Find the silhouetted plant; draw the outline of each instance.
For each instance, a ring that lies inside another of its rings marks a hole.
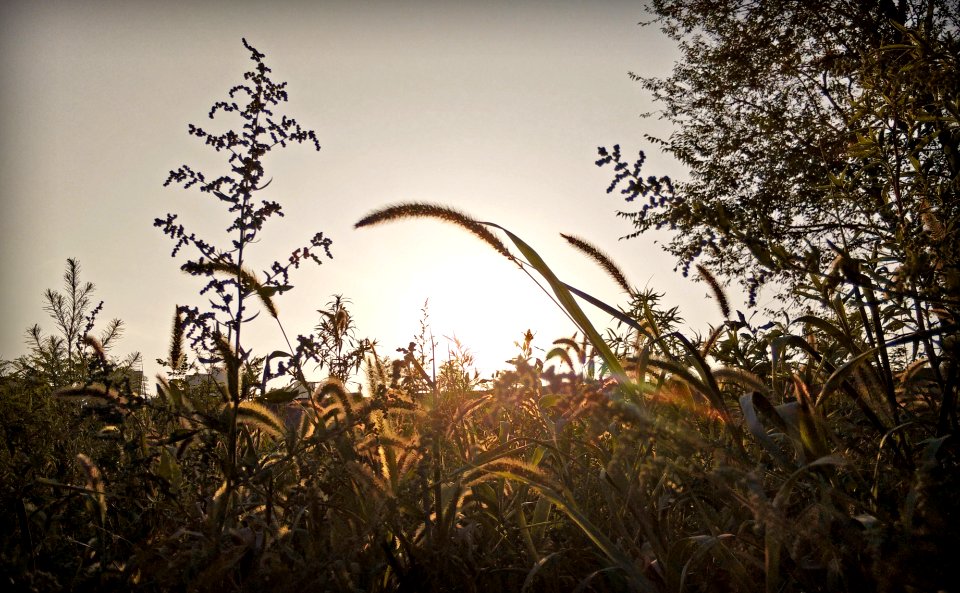
[[[226,231],[230,239],[227,245],[219,245],[188,232],[175,214],[156,219],[154,225],[176,242],[171,255],[176,256],[183,247],[192,247],[196,253],[181,266],[182,271],[208,280],[200,292],[208,298],[210,310],[187,306],[178,307],[190,342],[209,361],[223,361],[223,351],[217,344],[225,336],[240,366],[250,362],[250,351],[245,348],[241,338],[242,325],[259,314],[248,314],[249,300],[254,297],[268,313],[276,319],[277,313],[272,297],[291,289],[289,273],[308,259],[320,265],[322,256],[330,257],[330,240],[321,233],[314,234],[303,247],[296,248],[285,262],[274,261],[260,278],[247,267],[250,261],[249,246],[257,240],[265,223],[273,216],[283,216],[281,205],[274,201],[255,197],[272,181],[264,182],[265,172],[263,164],[265,156],[277,147],[284,148],[291,143],[312,145],[317,151],[321,148],[314,131],[305,129],[294,119],[274,110],[288,100],[285,82],[275,83],[270,76],[271,70],[264,62],[265,56],[243,39],[255,67],[244,74],[244,83],[230,88],[227,101],[217,101],[210,110],[208,118],[213,119],[219,114],[235,114],[242,122],[241,129],[215,134],[191,123],[188,132],[218,152],[227,153],[228,172],[211,178],[185,164],[170,173],[164,185],[177,184],[187,188],[195,187],[223,203],[233,218]]]
[[[272,509],[280,484],[271,478],[263,489],[264,471],[287,437],[290,457],[304,445],[296,431],[289,435],[281,417],[263,403],[278,405],[294,399],[298,389],[269,390],[268,381],[286,374],[303,389],[313,390],[302,369],[308,359],[323,364],[330,355],[312,336],[298,336],[294,348],[279,321],[274,297],[291,289],[290,272],[308,260],[320,265],[323,256],[330,258],[331,241],[318,232],[284,261],[274,261],[260,276],[250,268],[251,249],[269,218],[284,215],[278,202],[257,197],[272,181],[265,178],[264,159],[274,148],[306,143],[321,149],[315,133],[276,109],[287,100],[286,83],[275,83],[261,53],[243,39],[255,67],[244,74],[244,82],[229,89],[227,100],[214,103],[208,117],[233,114],[241,120],[241,127],[217,134],[191,124],[188,132],[227,157],[228,171],[214,178],[185,165],[170,173],[164,185],[177,184],[187,189],[194,187],[222,202],[232,219],[226,231],[229,241],[222,245],[188,232],[173,213],[153,223],[174,241],[173,257],[185,246],[195,251],[182,265],[182,271],[207,280],[200,293],[208,298],[209,309],[178,305],[170,356],[166,362],[173,373],[171,380],[161,377],[157,392],[169,418],[180,418],[181,434],[163,438],[161,430],[156,436],[160,443],[179,443],[174,458],[167,449],[162,467],[165,480],[177,475],[186,447],[197,446],[201,460],[215,460],[219,471],[211,474],[209,464],[199,463],[199,472],[206,479],[196,481],[192,494],[206,508],[200,520],[212,540],[196,543],[199,553],[189,561],[193,570],[225,551],[222,535],[240,523],[252,520],[269,523],[277,512]],[[275,351],[265,357],[256,357],[242,339],[242,328],[264,311],[276,321],[289,349]],[[200,363],[213,366],[211,375],[222,375],[208,385],[221,397],[219,406],[203,400],[181,377],[189,366],[179,345],[184,338],[190,343]],[[265,515],[246,511],[249,501],[267,505]],[[251,300],[258,301],[261,311],[250,313]]]
[[[37,323],[25,332],[30,353],[17,359],[14,365],[21,375],[37,379],[54,389],[97,381],[104,383],[120,382],[119,372],[129,369],[140,359],[136,352],[122,360],[108,359],[107,352],[123,334],[123,322],[119,319],[112,319],[96,338],[92,334],[96,325],[97,318],[103,307],[103,301],[94,304],[95,284],[80,280],[81,267],[78,260],[68,257],[64,274],[64,292],[48,288],[44,293],[44,309],[52,319],[57,330],[55,334],[45,335]],[[128,393],[134,389],[138,394],[140,385],[130,386],[128,377],[125,388]]]
[[[317,310],[321,317],[320,322],[315,329],[318,335],[314,342],[318,347],[317,352],[313,353],[315,359],[322,361],[326,364],[330,376],[346,383],[351,376],[357,372],[363,364],[366,354],[373,348],[369,340],[358,338],[352,316],[347,307],[349,300],[336,294],[325,309]]]

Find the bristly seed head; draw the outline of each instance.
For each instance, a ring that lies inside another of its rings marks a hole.
[[[725,319],[729,319],[730,315],[730,308],[725,294],[720,284],[708,269],[702,265],[698,264],[696,268],[700,276],[705,280],[712,290]]]
[[[82,342],[93,350],[102,365],[106,365],[108,361],[105,349],[100,340],[86,333],[82,338]]]
[[[458,225],[466,229],[491,246],[507,258],[513,260],[513,256],[502,242],[480,222],[455,209],[440,205],[425,203],[402,203],[377,210],[369,214],[356,223],[354,228],[359,228],[406,218],[435,218]]]
[[[585,254],[596,262],[627,292],[631,291],[630,286],[626,279],[625,275],[619,267],[614,263],[610,257],[588,242],[578,237],[561,233],[561,236],[573,246]]]

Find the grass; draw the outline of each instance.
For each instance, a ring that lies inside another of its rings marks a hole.
[[[321,384],[306,401],[290,401],[290,394],[258,393],[243,371],[221,394],[192,388],[180,378],[163,379],[156,398],[137,401],[100,386],[60,390],[62,403],[28,377],[10,373],[3,378],[5,505],[8,510],[2,561],[15,583],[30,589],[253,590],[481,591],[490,588],[521,591],[799,591],[922,590],[951,583],[953,570],[934,559],[959,531],[950,495],[957,482],[955,441],[937,430],[944,397],[922,358],[895,365],[897,349],[928,337],[918,332],[889,344],[890,373],[847,306],[759,330],[728,321],[701,341],[674,332],[653,298],[630,292],[645,305],[634,310],[614,368],[590,339],[559,339],[544,361],[533,357],[528,335],[512,365],[486,384],[470,374],[469,359],[442,360],[437,377],[425,371],[430,353],[413,348],[394,361],[367,354],[369,384],[361,397],[347,392],[337,380]],[[68,437],[56,445],[43,438],[42,423],[54,423]],[[896,393],[896,410],[890,409],[885,384]],[[170,360],[183,355],[174,339]],[[93,354],[95,364],[109,365],[107,358]]]

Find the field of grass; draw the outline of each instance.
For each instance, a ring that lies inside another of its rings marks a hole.
[[[337,376],[303,389],[261,389],[265,359],[242,361],[224,339],[219,346],[222,382],[189,383],[179,323],[156,397],[142,398],[91,338],[75,365],[56,374],[43,366],[8,365],[0,383],[3,571],[18,589],[38,591],[70,590],[473,591],[777,591],[950,590],[957,572],[943,558],[960,532],[954,496],[958,483],[955,431],[955,363],[946,352],[957,333],[916,329],[878,346],[868,341],[871,316],[850,292],[822,285],[822,312],[755,328],[745,318],[725,320],[706,338],[688,338],[672,327],[671,312],[658,309],[657,294],[632,292],[633,305],[617,316],[627,330],[599,345],[578,337],[559,339],[544,360],[533,357],[528,336],[511,365],[486,382],[472,374],[468,354],[434,362],[424,338],[390,361],[356,338],[343,302],[335,301],[324,336],[362,353],[368,382],[362,393],[349,393]],[[469,228],[475,223],[460,213],[407,209],[414,215],[441,215]],[[926,342],[944,358],[937,368],[915,354]],[[510,234],[529,262],[539,260],[531,248]],[[559,302],[569,289],[555,281]]]

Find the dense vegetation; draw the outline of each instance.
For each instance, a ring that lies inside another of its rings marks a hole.
[[[225,246],[194,236],[170,213],[156,225],[175,241],[174,256],[191,252],[182,269],[207,281],[202,293],[210,308],[178,306],[155,395],[146,398],[129,371],[134,360],[109,355],[122,326],[115,321],[94,338],[93,285],[80,282],[78,262],[68,260],[65,292],[47,291],[46,306],[60,334],[47,337],[31,327],[29,354],[4,364],[0,378],[0,565],[5,583],[18,590],[275,591],[955,591],[960,579],[944,555],[958,544],[958,358],[957,147],[960,131],[957,9],[947,2],[887,2],[875,13],[863,3],[713,2],[653,2],[659,23],[684,44],[685,57],[668,80],[642,79],[663,101],[679,132],[660,142],[691,169],[690,181],[675,184],[624,163],[619,147],[601,151],[600,166],[611,166],[627,200],[650,199],[632,218],[639,231],[662,226],[680,231],[669,249],[709,284],[718,302],[718,325],[705,336],[687,336],[658,293],[635,290],[615,263],[582,239],[567,237],[574,247],[606,269],[629,295],[618,309],[559,279],[533,247],[505,228],[436,204],[408,203],[377,210],[357,223],[360,228],[417,216],[462,226],[542,283],[580,331],[537,359],[526,333],[510,366],[488,382],[477,379],[466,353],[435,361],[428,327],[391,360],[358,335],[344,298],[334,297],[311,334],[287,339],[288,349],[259,355],[243,339],[244,324],[259,313],[271,316],[286,336],[273,301],[291,289],[298,265],[328,255],[331,242],[320,233],[259,275],[249,267],[260,229],[282,207],[256,197],[265,186],[263,156],[273,148],[306,142],[320,148],[315,135],[278,111],[286,99],[285,85],[273,83],[263,55],[244,41],[255,67],[209,115],[240,117],[241,129],[217,135],[192,125],[189,132],[227,158],[227,174],[208,177],[184,164],[167,179],[215,198],[234,215]],[[782,307],[765,320],[730,309],[722,289],[726,280],[782,292]],[[591,325],[580,304],[606,310],[621,328],[604,336]],[[344,381],[364,367],[367,383],[362,393],[349,393]],[[317,368],[328,378],[316,384],[305,377]]]

